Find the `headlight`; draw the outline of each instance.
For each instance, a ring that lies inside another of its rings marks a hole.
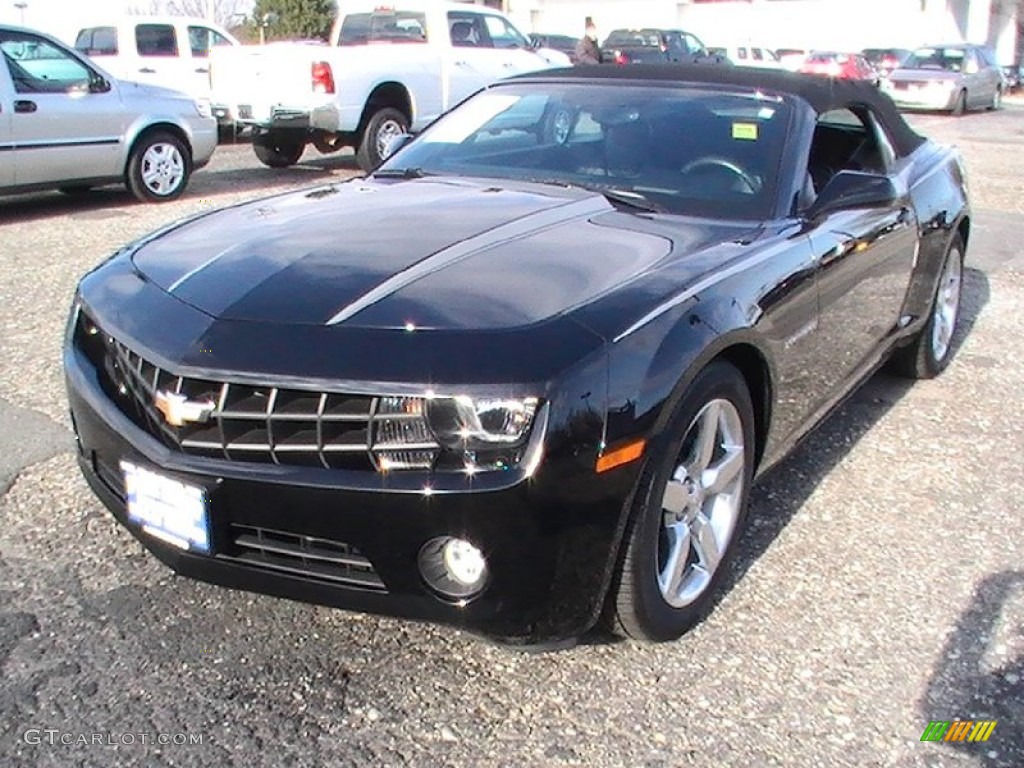
[[[199,116],[203,118],[208,118],[212,117],[212,107],[209,99],[197,99],[194,103],[195,108]]]
[[[424,397],[386,397],[381,399],[374,421],[372,447],[380,470],[423,469],[473,472],[508,469],[525,462],[531,472],[539,455],[540,445],[532,445],[530,437],[539,409],[538,398],[486,398],[428,396]]]
[[[463,450],[474,450],[519,443],[528,432],[537,408],[537,399],[474,399],[464,396],[452,398],[438,398],[427,400],[428,423],[442,446]]]

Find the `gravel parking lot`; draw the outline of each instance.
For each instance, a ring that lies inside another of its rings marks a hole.
[[[67,308],[78,277],[123,243],[175,218],[212,206],[355,174],[352,157],[310,155],[298,168],[274,172],[259,165],[246,145],[222,147],[179,203],[146,207],[113,186],[77,200],[54,194],[0,200],[0,764],[4,766],[296,765],[531,766],[1023,766],[1024,760],[1024,424],[1020,418],[1024,375],[1024,261],[1019,244],[1024,227],[1024,103],[993,114],[913,117],[916,127],[937,139],[959,143],[967,159],[976,213],[968,260],[965,307],[956,359],[943,378],[913,386],[879,373],[753,493],[754,513],[727,593],[710,619],[675,645],[643,646],[596,636],[573,650],[537,656],[506,651],[452,630],[341,612],[215,588],[175,577],[122,530],[89,492],[75,465],[58,355]],[[918,741],[929,720],[998,719],[987,744],[935,745]],[[156,744],[157,734],[198,736],[202,744]]]

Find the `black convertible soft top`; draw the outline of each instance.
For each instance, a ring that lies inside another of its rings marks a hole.
[[[764,69],[707,64],[688,64],[654,65],[637,64],[626,66],[592,65],[530,73],[512,79],[541,79],[622,80],[636,83],[665,81],[683,84],[720,85],[728,88],[755,89],[798,97],[807,102],[818,114],[858,104],[870,107],[891,138],[897,155],[907,156],[926,140],[913,131],[896,108],[892,100],[871,83]]]

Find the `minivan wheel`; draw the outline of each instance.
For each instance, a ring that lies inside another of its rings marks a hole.
[[[677,639],[698,622],[713,604],[716,588],[728,566],[745,519],[754,465],[755,439],[752,399],[742,376],[733,365],[716,361],[699,373],[682,398],[662,436],[649,444],[648,458],[639,482],[624,543],[625,550],[609,600],[609,615],[612,630],[639,640],[657,642]]]
[[[177,199],[185,190],[191,171],[191,164],[188,150],[176,136],[165,132],[152,132],[138,140],[131,153],[126,173],[128,189],[142,202],[166,202]]]

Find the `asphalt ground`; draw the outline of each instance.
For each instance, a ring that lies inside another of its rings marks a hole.
[[[222,147],[180,202],[143,206],[115,187],[72,200],[55,193],[0,202],[0,766],[651,766],[1024,766],[1024,502],[1022,405],[1024,288],[1024,105],[1010,105],[998,114],[912,118],[921,131],[959,145],[967,159],[976,213],[955,362],[940,379],[914,385],[879,373],[754,491],[752,522],[742,538],[729,589],[710,618],[677,643],[652,647],[595,636],[573,650],[541,655],[513,653],[450,629],[353,614],[221,589],[178,578],[147,553],[93,498],[75,466],[58,354],[66,312],[77,278],[124,242],[196,210],[354,174],[352,157],[310,155],[298,168],[275,172],[258,165],[246,146]],[[933,744],[919,741],[930,720],[998,720],[987,743]]]

